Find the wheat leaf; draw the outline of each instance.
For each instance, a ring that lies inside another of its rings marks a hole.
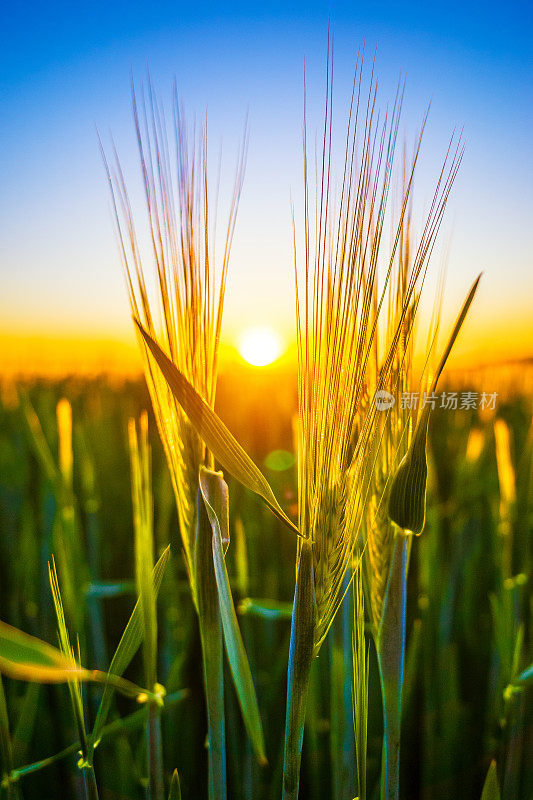
[[[437,368],[434,379],[432,384],[431,391],[434,392],[437,386],[438,381],[446,363],[456,339],[465,320],[471,304],[478,288],[482,273],[480,273],[474,282],[466,298],[460,311],[442,357]]]
[[[420,416],[409,449],[398,467],[391,486],[388,504],[388,514],[391,520],[402,529],[418,535],[422,532],[425,522],[426,500],[427,468],[426,445],[431,405],[427,403]],[[438,381],[465,319],[478,287],[481,275],[479,275],[470,290],[464,302],[436,371],[431,387],[431,395],[436,391]]]
[[[143,621],[141,604],[138,599],[113,657],[107,675],[121,675],[127,667],[140,646],[143,636]],[[92,733],[90,737],[90,746],[93,750],[100,740],[102,731],[106,721],[113,695],[113,686],[109,683],[105,688],[98,710]],[[169,545],[163,553],[154,567],[152,574],[155,595],[158,595],[170,551]]]
[[[33,733],[39,705],[40,685],[36,683],[29,683],[25,692],[16,726],[12,735],[14,763],[23,763],[25,758],[27,749],[30,743]]]
[[[0,620],[0,671],[9,677],[22,680],[46,683],[62,683],[73,679],[88,680],[89,671],[76,665],[58,649],[41,640],[5,623]]]
[[[148,425],[146,412],[143,412],[140,424],[140,438],[138,438],[134,419],[129,420],[128,429],[131,469],[131,482],[134,528],[135,573],[137,594],[141,601],[143,636],[143,654],[146,684],[151,687],[155,685],[156,679],[157,645],[157,628],[156,595],[151,574],[154,561],[153,544],[153,515],[151,485],[151,456],[148,440]]]
[[[19,387],[18,394],[20,405],[30,438],[31,443],[37,458],[47,478],[53,486],[57,488],[61,485],[62,477],[59,469],[53,456],[38,417],[31,403],[28,395],[26,391]]]
[[[245,724],[257,757],[261,764],[266,764],[264,738],[257,699],[247,656],[240,632],[233,602],[223,551],[223,531],[228,530],[228,489],[221,473],[216,473],[201,467],[200,474],[200,486],[203,499],[212,529],[212,543],[213,559],[225,645],[234,683]]]
[[[41,683],[66,683],[74,681],[92,682],[111,686],[125,695],[136,698],[143,696],[158,701],[154,694],[121,677],[85,668],[66,656],[59,649],[0,620],[0,672],[13,679]]]
[[[500,800],[500,791],[497,778],[496,762],[493,760],[490,765],[483,788],[481,800]]]
[[[222,629],[216,580],[214,571],[212,545],[212,530],[210,521],[200,488],[198,488],[196,505],[197,519],[194,555],[194,576],[202,652],[202,658],[205,694],[207,707],[209,752],[208,756],[208,784],[209,800],[226,800],[226,770],[223,659]]]
[[[249,456],[212,409],[178,369],[136,318],[137,326],[166,380],[173,394],[183,409],[198,434],[223,468],[231,474],[246,487],[261,497],[267,504],[275,515],[281,520],[294,532],[298,533],[296,526],[292,523],[280,506],[267,480]]]
[[[104,726],[101,736],[101,740],[106,740],[126,734],[137,729],[146,723],[147,711],[146,707],[143,707],[124,717],[120,717]],[[77,741],[49,757],[18,767],[11,772],[12,780],[17,781],[25,776],[39,771],[79,751],[81,742]],[[163,704],[163,711],[171,707],[188,695],[188,690],[182,690],[165,696]]]
[[[172,776],[168,798],[168,800],[181,800],[181,792],[179,776],[177,768],[175,769]]]

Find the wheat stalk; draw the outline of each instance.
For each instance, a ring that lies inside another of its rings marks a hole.
[[[440,225],[448,197],[461,157],[460,145],[448,154],[441,171],[410,272],[402,269],[402,291],[396,299],[390,334],[381,364],[375,367],[376,334],[397,253],[409,245],[406,232],[410,197],[425,121],[420,132],[404,184],[399,211],[394,219],[392,247],[383,255],[383,229],[387,212],[403,93],[400,84],[391,111],[381,123],[377,110],[377,83],[372,72],[366,98],[363,93],[362,58],[357,62],[351,99],[339,204],[333,203],[332,180],[332,92],[329,52],[322,154],[319,163],[314,217],[310,214],[305,112],[304,107],[304,277],[300,277],[295,243],[295,266],[297,305],[299,416],[298,423],[299,558],[292,628],[286,727],[284,797],[296,798],[309,668],[306,660],[309,649],[307,638],[312,635],[312,654],[317,655],[344,595],[343,585],[366,512],[381,441],[381,428],[376,414],[375,393],[390,386],[395,364],[404,356],[405,335]],[[314,589],[304,605],[298,590],[299,579]],[[378,290],[378,263],[385,261],[384,286]],[[310,575],[301,574],[304,564]]]
[[[125,271],[132,314],[152,336],[163,342],[174,364],[210,406],[214,407],[220,334],[227,274],[238,205],[243,181],[246,139],[239,155],[226,228],[222,258],[217,260],[214,250],[215,215],[209,201],[207,141],[206,129],[190,143],[187,127],[177,94],[174,89],[172,139],[161,107],[149,81],[146,93],[142,86],[139,99],[133,89],[133,108],[148,220],[148,251],[141,250],[123,172],[117,156],[113,170],[103,154],[111,189],[120,250]],[[145,373],[161,438],[169,465],[178,512],[184,553],[194,596],[193,562],[196,497],[200,465],[212,465],[203,442],[190,424],[139,334]],[[154,263],[154,275],[146,275],[143,264]],[[154,278],[155,290],[150,292],[149,278]]]

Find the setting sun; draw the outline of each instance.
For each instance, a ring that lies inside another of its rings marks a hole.
[[[240,354],[245,361],[254,366],[265,366],[273,362],[280,357],[285,348],[284,343],[280,335],[274,330],[267,326],[251,328],[244,332],[239,340],[238,347]]]

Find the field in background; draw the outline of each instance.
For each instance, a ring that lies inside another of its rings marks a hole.
[[[531,373],[524,366],[497,373],[462,375],[459,388],[499,393],[495,410],[435,410],[430,427],[430,478],[426,530],[412,549],[408,596],[408,634],[402,741],[402,796],[411,799],[478,798],[491,758],[497,757],[504,800],[528,797],[527,788],[533,786],[533,765],[525,756],[533,751],[532,690],[504,699],[504,690],[513,677],[513,650],[520,625],[527,644],[531,634],[532,494]],[[128,418],[152,407],[143,380],[117,381],[75,379],[27,382],[25,386],[53,455],[58,450],[56,403],[64,396],[72,403],[74,474],[80,556],[88,565],[79,635],[86,665],[106,669],[134,603],[133,536],[127,437]],[[262,713],[269,766],[257,767],[244,732],[231,680],[226,681],[229,796],[257,800],[280,797],[290,614],[294,584],[295,540],[256,499],[230,479],[231,542],[227,560]],[[1,619],[56,644],[56,624],[46,567],[54,546],[57,502],[12,386],[4,383],[0,408],[0,595]],[[162,714],[165,770],[179,769],[184,799],[205,796],[207,767],[200,644],[182,557],[170,479],[150,409],[157,555],[170,543],[172,554],[159,597],[160,677],[170,695],[182,688],[189,692]],[[256,371],[236,364],[220,375],[216,410],[262,468],[290,516],[296,513],[291,417],[295,410],[296,388],[291,365]],[[313,667],[302,768],[301,799],[354,798],[353,733],[344,727],[344,707],[351,708],[348,629],[351,607],[347,601]],[[77,740],[65,686],[38,687],[4,679],[11,729],[19,731],[15,751],[16,767],[53,755]],[[116,730],[97,750],[95,766],[102,798],[141,798],[144,737],[140,726]],[[77,756],[73,753],[19,780],[23,798],[76,798]],[[369,798],[379,778],[381,738],[380,694],[375,660],[370,637]],[[137,711],[133,700],[116,699],[114,716]],[[138,655],[125,675],[140,681],[142,661]],[[94,712],[99,689],[86,688],[89,712]],[[523,669],[533,660],[525,645],[519,661]]]

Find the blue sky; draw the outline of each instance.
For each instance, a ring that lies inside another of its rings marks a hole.
[[[0,125],[3,156],[0,167],[0,331],[123,334],[129,331],[128,309],[109,211],[107,192],[96,140],[95,125],[105,138],[111,129],[134,186],[137,179],[130,106],[130,71],[142,78],[147,63],[160,94],[168,99],[174,76],[189,117],[200,119],[208,112],[212,160],[216,167],[220,147],[229,181],[247,111],[251,144],[233,252],[226,319],[230,335],[256,321],[289,328],[293,314],[290,196],[298,203],[301,196],[302,70],[305,57],[311,127],[319,127],[323,93],[328,11],[327,3],[262,3],[260,8],[247,4],[111,3],[17,3],[4,10],[0,32]],[[432,103],[417,188],[423,203],[427,198],[453,128],[464,128],[465,159],[451,199],[442,245],[449,245],[448,298],[453,311],[475,274],[484,269],[485,276],[470,328],[475,335],[486,328],[500,343],[505,330],[523,343],[531,313],[533,182],[533,80],[532,11],[529,3],[422,4],[332,3],[335,44],[335,103],[342,120],[358,47],[363,43],[376,57],[383,101],[391,98],[400,72],[406,75],[407,85],[403,123],[408,141],[413,140],[429,99]]]

